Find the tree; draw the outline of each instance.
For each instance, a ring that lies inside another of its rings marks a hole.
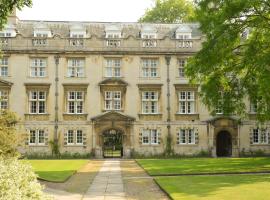
[[[192,2],[188,0],[157,0],[155,1],[155,5],[152,9],[147,9],[145,13],[139,20],[139,22],[145,22],[164,23],[171,23],[188,22],[194,20],[194,8]]]
[[[15,156],[18,154],[17,151],[17,139],[18,137],[16,133],[17,132],[16,129],[15,125],[16,125],[18,121],[16,115],[10,111],[2,110],[0,112],[0,156],[11,157]]]
[[[6,23],[7,21],[7,16],[12,13],[13,9],[16,8],[20,9],[26,6],[30,7],[32,4],[32,0],[1,0],[0,5],[0,31]]]
[[[53,199],[42,193],[42,186],[38,182],[34,173],[31,166],[25,162],[18,160],[15,158],[2,158],[0,155],[0,199],[15,200],[48,200]]]
[[[200,24],[200,28],[205,38],[201,49],[194,57],[190,59],[185,73],[190,77],[193,82],[201,85],[201,96],[203,101],[215,115],[215,108],[221,107],[224,115],[236,114],[245,117],[249,112],[249,106],[245,100],[249,99],[254,102],[257,112],[257,116],[260,121],[270,120],[270,21],[270,4],[269,0],[199,0],[197,3],[196,17]]]

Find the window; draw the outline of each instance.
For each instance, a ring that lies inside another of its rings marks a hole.
[[[143,47],[155,47],[157,46],[156,35],[157,34],[142,34],[143,43]]]
[[[159,141],[158,133],[157,129],[144,129],[142,133],[142,144],[159,144],[159,143],[158,139]]]
[[[0,76],[3,77],[7,77],[8,75],[8,58],[6,57],[2,57],[4,58],[0,59]]]
[[[219,93],[220,99],[218,100],[216,110],[215,108],[216,114],[223,114],[223,100],[224,102],[223,97],[223,92],[219,91]]]
[[[49,33],[43,32],[34,32],[34,36],[35,38],[31,41],[33,42],[33,46],[46,46],[47,44],[47,38],[49,37]]]
[[[83,137],[82,130],[77,130],[76,139],[76,144],[83,144]]]
[[[158,75],[158,60],[156,59],[142,59],[142,77],[157,77]]]
[[[258,101],[254,100],[251,100],[250,103],[250,113],[257,113],[258,107]]]
[[[45,114],[46,112],[46,92],[44,91],[30,91],[29,94],[29,102],[30,114]]]
[[[184,33],[186,34],[180,33],[182,34],[177,34],[176,37],[176,39],[185,40],[191,39],[191,33]]]
[[[68,130],[67,135],[67,144],[70,145],[82,145],[83,143],[83,134],[82,130]]]
[[[158,112],[158,92],[152,91],[144,91],[146,92],[142,92],[142,113],[145,114],[157,114]]]
[[[121,92],[119,91],[106,91],[105,94],[105,110],[120,110],[121,108]]]
[[[185,76],[185,74],[184,69],[187,63],[187,60],[185,59],[179,59],[178,62],[178,75],[180,78],[184,78]]]
[[[179,113],[182,114],[194,114],[195,112],[195,96],[194,91],[183,91],[179,92]]]
[[[180,129],[179,134],[179,144],[195,144],[195,136],[194,129]]]
[[[74,144],[74,131],[72,130],[68,130],[67,140],[67,144]]]
[[[3,31],[1,32],[0,33],[0,37],[12,37],[12,33],[11,32]]]
[[[121,92],[119,91],[106,91],[105,94],[105,110],[121,110]]]
[[[121,33],[108,33],[110,32],[106,33],[106,38],[111,38],[109,39],[115,38],[113,39],[121,38]]]
[[[68,69],[67,76],[70,77],[83,77],[84,75],[84,60],[82,59],[78,59],[72,58],[74,59],[68,59]]]
[[[31,60],[30,72],[30,76],[33,77],[45,77],[46,75],[46,60],[42,58],[35,58]]]
[[[85,34],[83,33],[70,33],[70,37],[71,37],[69,41],[70,41],[70,46],[83,46],[84,42],[83,39],[85,36]]]
[[[67,112],[70,114],[82,114],[83,112],[84,97],[84,93],[81,91],[69,91],[67,95],[68,95],[67,100]]]
[[[0,109],[8,109],[8,91],[4,90],[0,90]]]
[[[252,143],[255,144],[268,144],[268,136],[269,132],[268,134],[267,129],[262,129],[256,128],[252,130],[252,136],[253,134],[252,139],[253,140]]]
[[[105,75],[105,77],[120,77],[121,75],[121,60],[119,59],[106,59]]]
[[[29,140],[29,144],[32,145],[45,145],[45,131],[43,130],[30,130]]]

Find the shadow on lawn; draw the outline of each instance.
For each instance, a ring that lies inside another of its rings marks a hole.
[[[41,183],[47,187],[59,190],[62,190],[73,193],[77,193],[82,194],[86,192],[93,180],[99,170],[102,163],[102,161],[91,161],[83,167],[76,173],[72,176],[68,178],[65,182],[59,183],[44,181],[40,181]],[[64,173],[68,173],[71,172],[73,175],[73,171],[60,171],[48,172],[44,171],[42,172],[35,172],[38,173],[45,175],[48,173],[52,174],[54,176],[60,176]]]
[[[225,175],[223,176],[194,176],[172,177],[162,177],[156,178],[157,181],[161,186],[166,191],[173,197],[178,195],[188,195],[200,197],[207,197],[211,196],[213,192],[231,187],[235,187],[243,185],[254,184],[258,183],[259,184],[267,184],[268,188],[270,185],[270,175]],[[254,189],[254,186],[251,187]],[[259,186],[260,189],[263,189]]]
[[[218,173],[223,172],[247,172],[266,171],[270,171],[270,158],[192,158],[190,159],[172,159],[138,160],[138,161],[148,172],[150,175],[173,174],[182,174],[203,173],[209,173],[214,172]]]

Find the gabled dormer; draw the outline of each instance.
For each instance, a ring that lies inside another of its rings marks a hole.
[[[180,26],[179,26],[176,31],[175,33],[176,39],[181,39],[183,40],[192,39],[192,30],[188,25],[184,25],[184,24]]]
[[[106,25],[105,30],[105,37],[108,38],[121,38],[122,36],[122,28],[120,26],[111,24],[110,25]]]
[[[78,23],[79,24],[74,24],[70,26],[70,32],[69,37],[72,38],[86,38],[87,34],[86,33],[86,29],[83,25]]]
[[[157,39],[157,29],[152,25],[146,25],[142,27],[141,32],[141,38],[144,39]]]
[[[33,33],[34,37],[39,38],[48,38],[52,37],[52,33],[50,29],[47,25],[47,24],[41,22],[34,25],[34,31]]]
[[[12,37],[16,37],[16,29],[14,25],[12,24],[9,24],[5,25],[4,29],[0,31],[0,37],[9,37],[7,38]]]

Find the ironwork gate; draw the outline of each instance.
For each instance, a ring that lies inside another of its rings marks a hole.
[[[106,158],[119,158],[123,156],[123,147],[122,145],[123,135],[120,131],[112,129],[103,133],[103,157]]]

